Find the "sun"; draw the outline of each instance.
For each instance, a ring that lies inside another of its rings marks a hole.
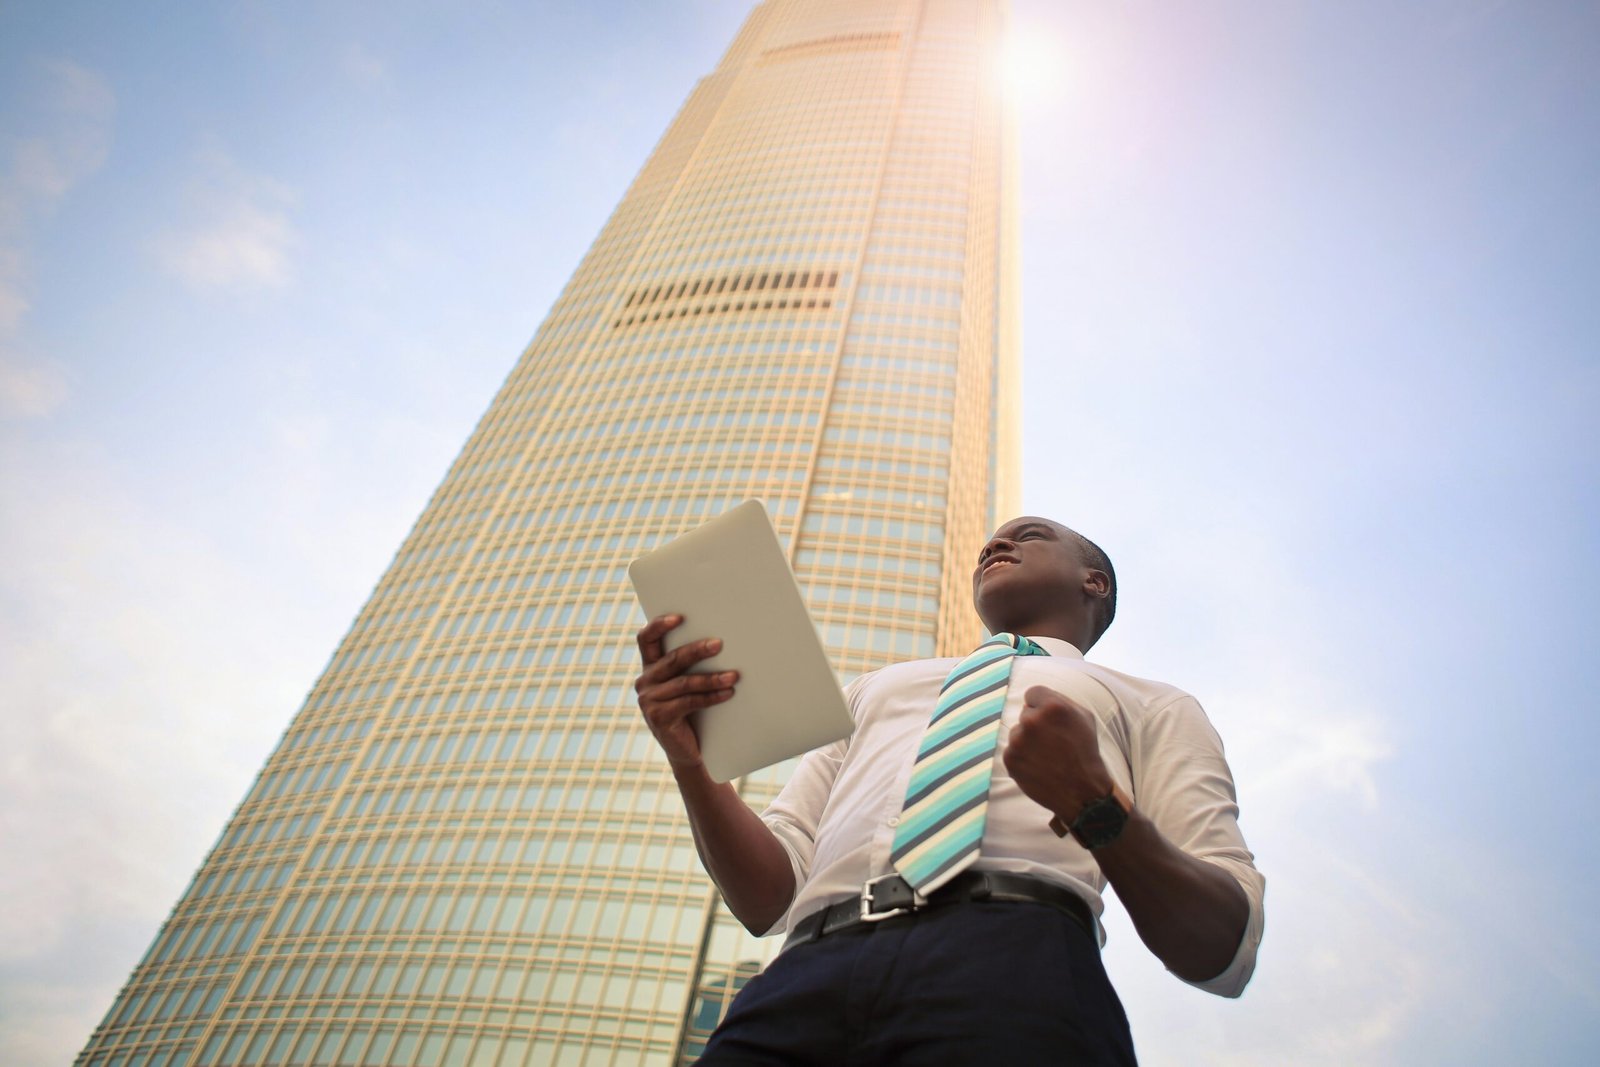
[[[1063,55],[1053,39],[1045,35],[1021,31],[1014,24],[1001,42],[998,63],[1002,90],[1015,101],[1020,102],[1057,91],[1061,87]]]

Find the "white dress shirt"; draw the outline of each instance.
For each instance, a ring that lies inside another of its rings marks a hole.
[[[1219,738],[1196,699],[1171,686],[1132,677],[1084,660],[1078,648],[1055,638],[1035,637],[1051,655],[1015,658],[998,740],[1002,751],[1030,685],[1045,685],[1092,709],[1098,721],[1101,755],[1114,778],[1167,839],[1188,854],[1224,869],[1238,881],[1250,903],[1247,927],[1234,959],[1221,974],[1193,985],[1222,996],[1239,996],[1251,975],[1262,930],[1264,882],[1238,829],[1235,790]],[[932,659],[898,664],[857,677],[844,691],[857,727],[850,737],[805,755],[785,788],[761,816],[788,853],[798,890],[786,916],[769,933],[779,932],[823,906],[859,895],[865,880],[893,872],[889,856],[915,754],[945,678],[960,660]],[[996,755],[985,831],[976,868],[1015,872],[1062,885],[1082,895],[1099,922],[1106,880],[1091,854],[1070,837],[1058,838],[1048,825],[1052,814],[1022,793]]]

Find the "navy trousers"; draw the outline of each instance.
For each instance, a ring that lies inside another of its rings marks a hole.
[[[1075,920],[1046,904],[965,902],[845,930],[785,951],[741,991],[698,1062],[703,1065],[815,1065],[819,1067],[1051,1065],[1134,1065],[1135,1059],[1125,1013],[1104,971],[1096,941]]]

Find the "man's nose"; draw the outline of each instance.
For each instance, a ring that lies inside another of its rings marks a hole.
[[[990,539],[985,545],[980,555],[980,562],[987,559],[998,551],[1012,547],[1014,543],[1009,539],[996,536]]]

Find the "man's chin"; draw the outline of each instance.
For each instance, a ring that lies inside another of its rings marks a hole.
[[[991,633],[1008,632],[1017,632],[1013,627],[1017,620],[1031,617],[1022,597],[1010,594],[1006,590],[986,584],[980,585],[974,597],[974,606],[979,617]]]

